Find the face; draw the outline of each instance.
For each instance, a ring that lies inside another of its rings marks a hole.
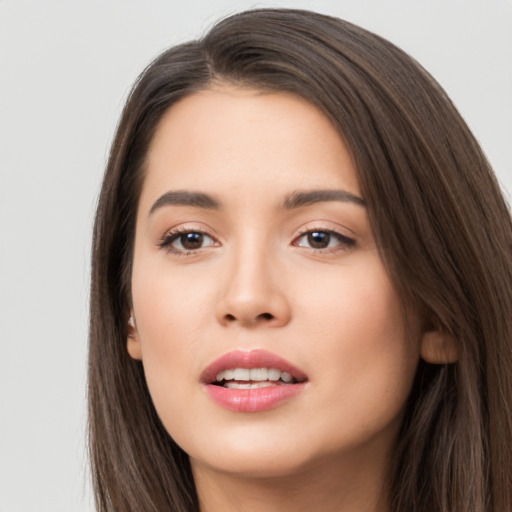
[[[378,254],[352,159],[336,130],[318,110],[305,101],[289,94],[221,86],[185,98],[165,113],[148,152],[147,169],[137,215],[132,284],[134,330],[127,343],[133,358],[141,359],[154,405],[167,431],[190,456],[193,468],[248,475],[287,475],[331,461],[364,460],[374,464],[378,454],[388,453],[395,439],[420,353],[419,343],[407,337],[399,299]]]

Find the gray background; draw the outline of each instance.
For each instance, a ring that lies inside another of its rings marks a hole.
[[[199,35],[220,17],[249,7],[278,6],[308,8],[346,18],[390,39],[417,58],[444,86],[480,141],[505,188],[512,191],[512,0],[393,1],[389,0],[292,1],[270,2],[186,0],[182,1],[46,1],[0,0],[0,512],[52,512],[93,511],[85,451],[85,391],[89,249],[93,211],[110,140],[129,87],[143,67],[163,48]]]

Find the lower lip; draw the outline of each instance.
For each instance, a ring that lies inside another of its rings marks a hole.
[[[238,412],[263,412],[274,408],[291,399],[301,392],[305,388],[305,383],[299,383],[297,384],[278,385],[274,386],[252,389],[234,389],[210,384],[206,386],[207,393],[214,402],[226,409]]]

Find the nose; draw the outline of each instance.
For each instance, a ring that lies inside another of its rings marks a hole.
[[[291,308],[285,289],[285,285],[279,278],[279,272],[272,264],[272,259],[268,254],[250,255],[245,254],[239,256],[232,262],[226,273],[220,299],[216,307],[216,315],[218,322],[225,326],[241,326],[247,328],[254,328],[259,326],[276,327],[281,327],[289,323],[291,316]]]

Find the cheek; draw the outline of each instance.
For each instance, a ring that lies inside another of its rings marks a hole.
[[[133,305],[142,353],[142,360],[147,386],[157,413],[168,431],[176,438],[186,443],[190,435],[189,431],[194,418],[189,416],[189,411],[197,409],[196,402],[202,398],[196,383],[198,370],[196,354],[201,341],[205,336],[205,324],[202,320],[207,301],[205,297],[209,291],[203,287],[191,286],[186,280],[171,276],[161,269],[144,267],[139,273],[135,265],[132,282]],[[186,389],[186,393],[181,392]]]
[[[174,391],[186,383],[197,380],[197,353],[207,336],[208,323],[206,319],[210,307],[212,292],[208,286],[211,280],[198,281],[190,279],[187,272],[171,272],[165,262],[161,265],[154,259],[148,264],[144,258],[135,259],[132,280],[133,306],[141,348],[143,365],[149,390],[159,414],[167,415],[166,411],[179,410],[184,405],[180,403],[181,396]]]
[[[404,321],[399,299],[382,266],[378,260],[372,264],[356,265],[344,269],[335,276],[319,276],[318,274],[305,278],[302,283],[302,289],[297,294],[301,310],[298,316],[305,319],[310,333],[314,338],[323,339],[338,338],[336,345],[340,351],[346,349],[365,352],[370,350],[385,351],[387,345],[404,345],[405,337]],[[367,258],[371,261],[377,258]],[[335,350],[335,346],[328,349]]]
[[[197,339],[204,326],[205,313],[210,306],[213,291],[211,285],[213,279],[199,279],[185,270],[175,269],[171,271],[164,258],[161,265],[158,260],[147,265],[142,257],[139,262],[135,261],[132,279],[132,287],[133,305],[138,329],[141,336],[142,345],[155,348],[161,345],[180,345],[178,341],[172,342],[178,334],[181,338]]]
[[[352,268],[336,280],[322,280],[323,286],[307,284],[310,291],[302,303],[303,315],[309,315],[309,321],[304,327],[308,333],[307,338],[316,340],[311,355],[311,367],[323,369],[317,376],[317,382],[326,401],[320,406],[332,417],[332,421],[346,421],[346,411],[352,411],[355,417],[374,423],[374,427],[386,424],[400,413],[409,394],[419,357],[419,345],[408,337],[399,299],[382,265],[374,263]],[[333,396],[338,407],[333,405]]]

